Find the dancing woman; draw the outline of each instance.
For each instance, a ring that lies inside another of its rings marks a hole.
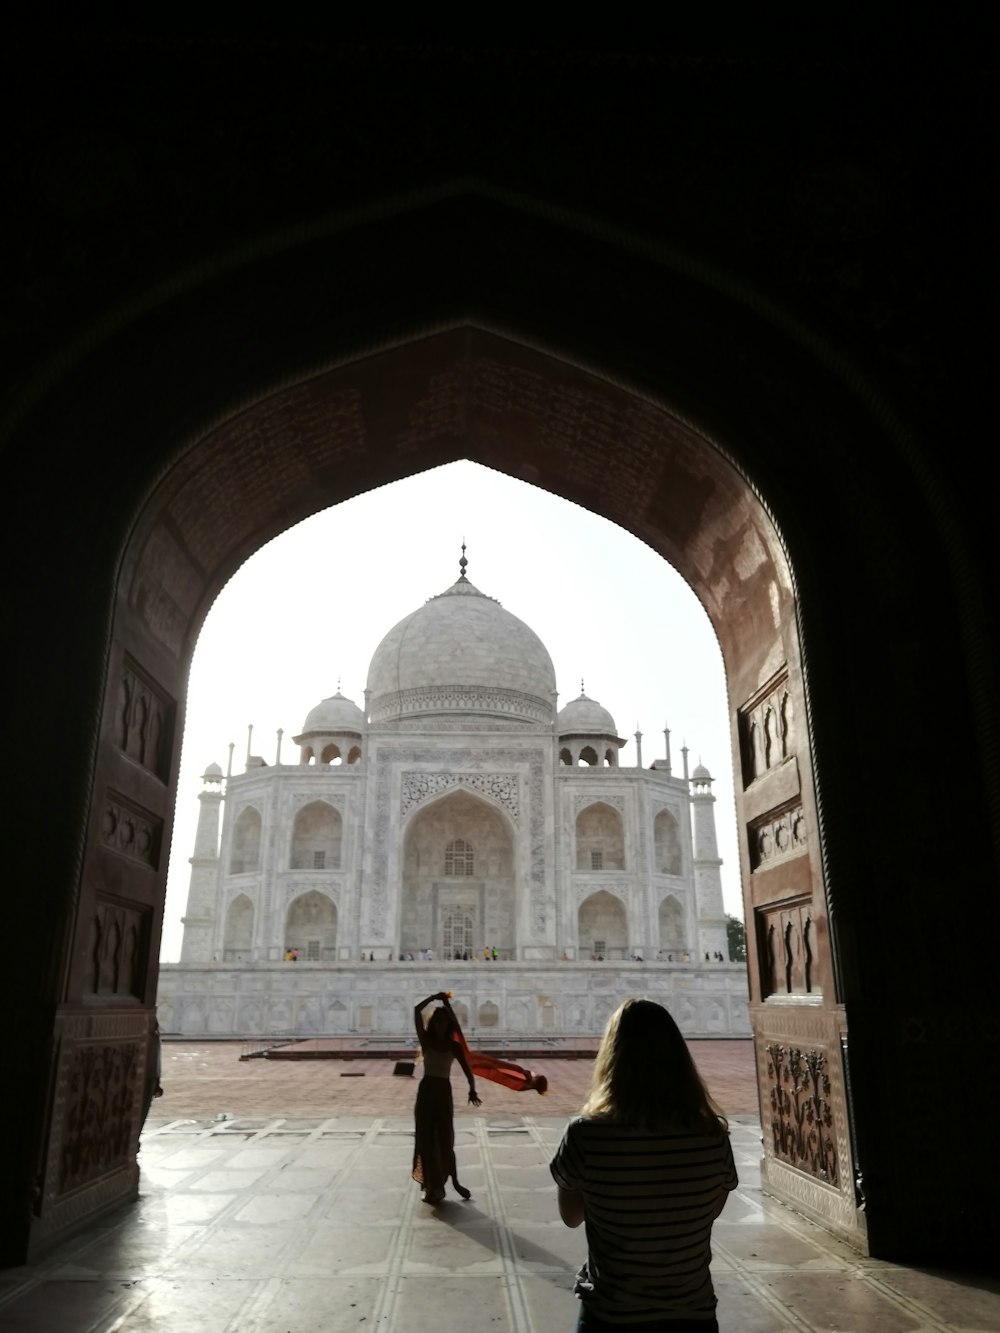
[[[424,1187],[423,1201],[436,1206],[444,1200],[446,1181],[450,1178],[457,1193],[464,1199],[471,1198],[470,1192],[458,1182],[454,1145],[453,1101],[450,1077],[453,1061],[457,1059],[469,1084],[468,1102],[477,1108],[481,1104],[458,1024],[450,1005],[448,992],[439,992],[416,1004],[414,1013],[416,1032],[423,1058],[424,1070],[418,1088],[415,1109],[415,1141],[412,1178]],[[436,1000],[442,1002],[424,1026],[423,1009]]]
[[[504,1061],[470,1049],[450,1003],[450,992],[438,992],[415,1005],[415,1026],[423,1057],[424,1072],[419,1084],[415,1109],[415,1146],[412,1177],[424,1187],[424,1201],[433,1204],[443,1202],[446,1182],[449,1176],[457,1193],[466,1200],[471,1194],[457,1181],[454,1148],[453,1104],[450,1077],[453,1060],[457,1060],[469,1082],[469,1103],[477,1107],[481,1104],[474,1084],[477,1075],[516,1091],[533,1090],[545,1095],[547,1088],[547,1078],[510,1061]],[[423,1010],[435,1000],[442,1002],[424,1026]]]

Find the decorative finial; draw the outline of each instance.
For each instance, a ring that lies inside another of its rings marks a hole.
[[[466,545],[463,537],[463,539],[461,547],[462,555],[459,562],[460,568],[460,578],[465,579],[465,572],[468,562],[465,555]]]
[[[581,677],[581,697],[585,697],[584,677]]]
[[[337,680],[337,693],[339,694],[341,691],[341,677],[342,676],[338,675]]]

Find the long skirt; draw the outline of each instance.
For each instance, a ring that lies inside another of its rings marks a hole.
[[[412,1178],[423,1186],[425,1194],[432,1196],[443,1193],[447,1180],[456,1173],[454,1144],[453,1101],[450,1079],[425,1075],[420,1079],[415,1104],[415,1142],[412,1173]]]

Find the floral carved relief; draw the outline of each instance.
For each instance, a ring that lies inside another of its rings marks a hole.
[[[517,775],[508,773],[402,773],[401,808],[404,815],[429,797],[437,795],[452,788],[463,787],[476,791],[504,807],[516,821],[519,817],[519,787]]]
[[[792,703],[787,682],[787,673],[783,671],[739,710],[738,717],[744,788],[779,765],[794,752]]]
[[[761,993],[762,999],[779,994],[809,994],[820,990],[816,973],[816,928],[808,898],[757,909],[756,916]]]
[[[598,792],[574,795],[573,802],[573,812],[574,816],[579,814],[581,810],[597,803],[605,804],[615,808],[624,815],[626,806],[625,799],[621,794]]]
[[[807,829],[805,815],[801,802],[784,810],[770,813],[764,818],[752,824],[749,829],[749,847],[751,859],[751,869],[755,870],[785,856],[807,849]]]
[[[293,810],[297,810],[306,805],[321,802],[343,812],[346,807],[346,800],[343,795],[324,791],[321,795],[313,791],[304,791],[291,794],[291,806]]]
[[[116,711],[117,734],[116,739],[120,749],[144,768],[162,780],[166,780],[172,737],[174,709],[173,702],[152,684],[131,659],[126,657],[119,682],[118,699]]]
[[[155,869],[158,865],[162,840],[162,820],[150,812],[144,810],[114,793],[108,792],[100,832],[101,842],[107,848],[141,862]]]
[[[827,1069],[827,1058],[825,1053],[772,1043],[767,1046],[767,1071],[769,1083],[773,1150],[777,1158],[833,1186],[839,1186],[839,1167],[831,1099],[831,1083]]]
[[[149,914],[147,910],[99,898],[91,922],[87,961],[87,990],[92,995],[144,997],[147,944],[149,932]]]
[[[137,1072],[141,1067],[142,1049],[138,1041],[119,1044],[84,1043],[75,1048],[66,1075],[66,1109],[59,1157],[58,1192],[64,1194],[126,1164],[133,1149],[133,1106],[139,1084]]]

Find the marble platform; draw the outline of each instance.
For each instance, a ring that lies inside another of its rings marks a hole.
[[[262,1116],[228,1119],[152,1119],[142,1140],[140,1200],[27,1267],[0,1271],[0,1327],[6,1333],[323,1333],[375,1329],[383,1333],[450,1333],[451,1329],[513,1333],[554,1333],[574,1327],[573,1274],[584,1256],[584,1233],[561,1225],[547,1165],[566,1116],[479,1114],[456,1117],[459,1172],[474,1197],[430,1209],[409,1177],[413,1141],[410,1115]],[[759,1192],[760,1125],[754,1116],[734,1116],[731,1129],[741,1184],[714,1227],[714,1273],[721,1329],[728,1333],[980,1333],[1000,1329],[1000,1281],[908,1268],[865,1258]]]

